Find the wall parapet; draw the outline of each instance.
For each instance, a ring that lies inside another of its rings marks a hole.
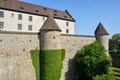
[[[12,31],[0,31],[0,34],[23,34],[32,35],[36,35],[41,33],[39,32],[24,32]]]
[[[82,35],[70,34],[61,34],[61,36],[71,36],[75,37],[73,36],[78,37],[93,37],[94,38],[96,36],[86,35]]]

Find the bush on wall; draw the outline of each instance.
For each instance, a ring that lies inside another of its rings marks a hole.
[[[40,64],[41,71],[41,75],[40,76],[41,80],[60,80],[62,66],[62,62],[64,58],[63,58],[65,54],[65,50],[61,49],[63,50],[41,50],[40,58],[41,60],[40,59],[41,63],[40,61],[41,65]]]
[[[108,71],[108,69],[110,65],[110,61],[107,55],[106,56],[106,52],[104,48],[100,43],[96,41],[96,42],[93,43],[85,46],[80,50],[77,52],[76,58],[76,62],[77,76],[78,80],[80,79],[85,80],[92,80],[92,77],[98,75],[102,75],[100,74],[107,73]]]

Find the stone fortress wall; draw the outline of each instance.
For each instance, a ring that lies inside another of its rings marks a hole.
[[[30,53],[30,50],[40,49],[40,40],[42,40],[42,37],[40,37],[40,33],[36,33],[22,32],[0,32],[0,78],[3,80],[36,80],[35,75],[35,71],[33,67],[31,57],[29,51]],[[70,69],[68,69],[69,65],[69,60],[73,58],[74,57],[77,50],[83,47],[83,46],[92,42],[95,41],[95,37],[93,36],[89,36],[75,35],[61,34],[61,48],[66,50],[66,55],[65,59],[63,63],[63,68],[61,77],[63,77],[60,79],[64,80],[67,75],[66,76],[66,72]],[[57,45],[59,44],[50,43],[53,45]],[[50,36],[45,37],[47,38],[50,39]],[[75,68],[70,68],[73,69]],[[54,40],[54,37],[53,38]]]
[[[8,32],[0,32],[0,80],[36,80],[35,71],[33,66],[32,63],[31,57],[29,51],[34,49],[39,48],[39,42],[38,35],[36,34],[24,33]]]

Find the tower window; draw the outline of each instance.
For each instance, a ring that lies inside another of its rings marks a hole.
[[[18,24],[18,30],[22,30],[22,24]]]
[[[22,14],[18,14],[18,20],[22,20]]]
[[[32,25],[28,25],[28,30],[31,31],[32,31]]]
[[[69,29],[66,29],[66,33],[69,33]]]
[[[66,22],[66,26],[69,26],[69,22]]]
[[[32,21],[32,16],[29,16],[29,21]]]
[[[0,29],[3,29],[4,27],[4,22],[0,22]]]
[[[2,11],[0,11],[0,17],[4,17],[4,12]]]

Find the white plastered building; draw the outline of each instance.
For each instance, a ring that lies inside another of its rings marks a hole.
[[[47,18],[49,14],[52,14],[56,22],[61,29],[63,31],[60,33],[67,34],[75,34],[75,21],[72,17],[67,10],[63,11],[50,8],[42,6],[29,3],[17,0],[0,0],[0,30],[3,31],[8,31],[25,32],[39,32],[39,28],[40,29]]]

